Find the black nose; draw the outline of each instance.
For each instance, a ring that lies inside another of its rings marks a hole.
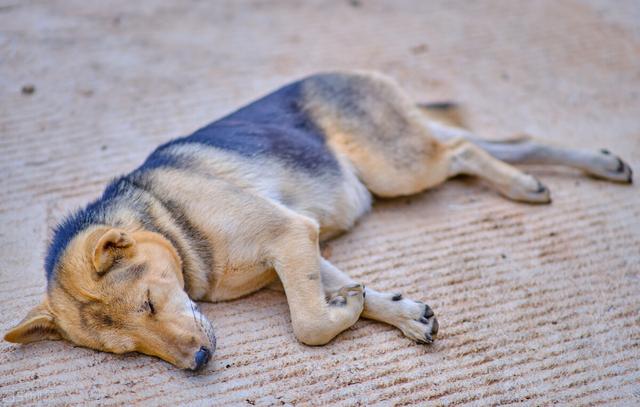
[[[211,351],[206,347],[202,346],[195,354],[195,362],[196,364],[194,369],[192,370],[198,370],[205,366],[209,361],[211,357]]]

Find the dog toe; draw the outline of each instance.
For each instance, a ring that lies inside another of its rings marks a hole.
[[[403,307],[402,318],[396,325],[401,329],[405,336],[419,343],[428,344],[432,344],[439,329],[439,324],[431,307],[421,302],[403,299],[399,301],[395,301],[398,305]]]
[[[591,159],[588,166],[585,169],[586,172],[595,177],[615,182],[632,184],[633,180],[633,172],[629,164],[624,161],[619,157],[603,149]]]

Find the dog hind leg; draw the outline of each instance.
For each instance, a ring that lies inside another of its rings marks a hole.
[[[450,177],[460,174],[476,175],[482,177],[504,194],[512,199],[530,202],[549,202],[549,193],[537,180],[498,160],[469,142],[458,141],[442,142],[435,137],[424,116],[409,97],[389,78],[375,74],[364,75],[350,74],[329,74],[316,76],[304,81],[304,107],[317,126],[324,130],[329,147],[346,157],[353,164],[362,183],[375,195],[381,197],[394,197],[418,193],[441,183]]]
[[[446,148],[439,160],[433,163],[434,166],[443,167],[447,169],[447,178],[462,174],[478,176],[505,196],[513,200],[534,203],[550,203],[550,192],[540,181],[508,164],[495,158],[479,147],[464,139],[458,138],[445,143]]]
[[[471,132],[465,129],[445,125],[438,122],[429,122],[428,126],[435,137],[441,141],[463,138],[486,151],[495,158],[510,163],[523,164],[561,165],[579,169],[592,176],[615,182],[632,183],[632,168],[618,157],[605,150],[597,152],[585,150],[564,148],[542,144],[527,136],[521,136],[511,140],[501,141],[492,141],[479,138]]]

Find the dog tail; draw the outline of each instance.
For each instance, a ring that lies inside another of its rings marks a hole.
[[[468,128],[465,118],[465,111],[457,104],[452,102],[448,102],[423,103],[418,103],[417,106],[429,119],[449,126],[463,128]]]

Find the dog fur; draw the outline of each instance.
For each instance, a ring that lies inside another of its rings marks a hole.
[[[484,141],[462,127],[454,104],[415,105],[391,79],[377,73],[319,73],[288,85],[183,138],[176,139],[157,148],[138,169],[111,182],[101,197],[65,219],[55,230],[45,262],[47,289],[45,300],[4,336],[7,341],[25,343],[45,339],[65,339],[82,346],[117,353],[136,351],[159,357],[181,368],[198,369],[206,364],[216,345],[211,323],[200,313],[194,301],[224,301],[247,295],[277,280],[282,283],[290,309],[294,335],[308,345],[323,345],[363,317],[394,325],[415,342],[431,343],[439,328],[432,309],[424,303],[403,298],[401,294],[378,292],[353,280],[321,256],[318,243],[350,228],[371,206],[372,196],[394,197],[418,193],[460,174],[477,175],[509,199],[534,203],[550,203],[550,192],[537,180],[507,163],[569,165],[606,180],[631,183],[631,167],[607,151],[593,152],[545,146],[525,137],[499,142]]]

